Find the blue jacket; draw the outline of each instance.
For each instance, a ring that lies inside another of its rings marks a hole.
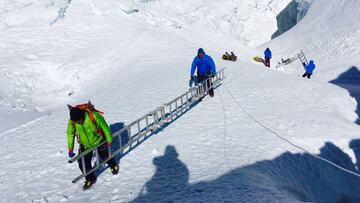
[[[314,60],[310,60],[309,64],[306,66],[306,73],[312,74],[316,66],[315,65],[313,61]]]
[[[271,53],[270,49],[266,49],[264,52],[265,59],[266,58],[267,58],[271,59],[272,57],[272,51]]]
[[[197,67],[197,75],[215,75],[216,73],[216,69],[215,64],[212,58],[204,53],[203,57],[201,60],[197,55],[194,59],[192,63],[191,71],[190,76],[191,78],[194,74]]]

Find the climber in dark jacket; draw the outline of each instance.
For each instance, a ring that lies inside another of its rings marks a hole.
[[[265,66],[268,67],[270,67],[270,60],[272,57],[272,53],[270,49],[269,48],[265,48],[267,49],[264,51],[265,62]]]

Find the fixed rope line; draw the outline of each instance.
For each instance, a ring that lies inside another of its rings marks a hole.
[[[226,90],[235,102],[248,117],[262,127],[268,131],[272,134],[276,136],[280,139],[286,142],[294,147],[299,149],[303,151],[313,157],[321,160],[343,171],[347,173],[355,176],[358,178],[360,178],[360,174],[357,173],[353,171],[347,169],[324,158],[317,155],[313,154],[309,151],[302,147],[293,143],[287,139],[277,133],[268,127],[263,124],[259,121],[253,116],[239,103],[224,83],[224,86]]]
[[[232,167],[232,166],[227,157],[226,152],[226,145],[227,129],[227,120],[225,108],[223,99],[221,94],[219,90],[219,92],[221,105],[222,105],[223,118],[224,122],[224,128],[223,145],[223,152],[226,163],[231,167]]]

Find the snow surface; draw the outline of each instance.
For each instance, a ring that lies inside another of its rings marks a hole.
[[[246,113],[293,143],[351,171],[357,172],[359,168],[359,110],[357,106],[359,77],[360,25],[358,21],[360,2],[356,0],[313,1],[306,15],[296,26],[272,41],[268,41],[277,29],[276,17],[291,0],[220,1],[186,0],[146,0],[109,1],[79,0],[75,1],[47,0],[41,1],[7,0],[0,3],[0,138],[2,158],[0,162],[0,198],[5,202],[360,202],[360,178],[313,157],[281,140],[249,118]],[[205,99],[176,121],[143,143],[121,159],[119,175],[114,176],[107,170],[101,173],[93,189],[83,192],[81,183],[72,184],[71,180],[81,173],[77,165],[67,163],[66,123],[68,118],[66,103],[75,104],[91,99],[95,106],[106,113],[105,117],[109,124],[129,123],[156,107],[186,91],[191,62],[200,46],[215,59],[218,68],[226,67],[226,80],[215,92],[215,97]],[[273,65],[281,58],[294,56],[302,48],[309,59],[314,59],[317,67],[311,80],[302,78],[303,69],[298,61],[278,69],[267,69],[251,60],[254,55],[261,55],[266,46],[273,50]],[[235,63],[221,60],[221,53],[233,50],[240,60]]]

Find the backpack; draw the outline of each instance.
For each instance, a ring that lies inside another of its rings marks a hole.
[[[90,119],[95,126],[98,134],[102,137],[104,138],[104,133],[102,129],[99,129],[96,123],[96,121],[93,113],[96,112],[100,113],[101,115],[105,114],[103,112],[96,109],[95,108],[93,104],[92,104],[90,100],[88,103],[85,103],[74,106],[88,113],[90,118]],[[69,111],[71,108],[75,108],[70,105],[68,105]],[[75,130],[75,124],[76,123],[72,122],[74,128]]]

